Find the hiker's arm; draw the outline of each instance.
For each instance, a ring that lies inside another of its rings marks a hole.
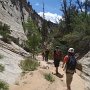
[[[61,51],[59,57],[61,62],[62,60],[63,62],[63,55]]]
[[[52,53],[52,58],[54,61],[54,53]]]
[[[61,60],[63,61],[64,56],[62,52],[61,55]]]
[[[65,63],[64,62],[63,60],[62,68],[63,68]]]
[[[74,72],[76,73],[76,67]],[[77,64],[76,65],[77,67]]]
[[[64,68],[65,62],[64,58],[63,61],[62,68]]]
[[[63,67],[63,72],[66,68],[66,62]]]
[[[75,68],[75,72],[76,74],[76,70]]]
[[[63,60],[62,68],[65,68],[66,66],[66,65],[68,58],[66,55]]]

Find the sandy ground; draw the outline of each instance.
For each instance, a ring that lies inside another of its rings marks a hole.
[[[40,56],[37,57],[40,63],[40,68],[39,66],[38,70],[30,72],[29,72],[23,76],[21,77],[19,77],[19,78],[14,85],[10,85],[10,90],[66,90],[66,85],[65,81],[66,77],[65,76],[65,72],[61,69],[63,68],[59,67],[59,73],[62,75],[57,76],[51,73],[56,73],[55,72],[55,69],[52,61],[50,59],[48,64],[44,61],[42,61],[42,57]],[[77,73],[74,74],[73,81],[71,85],[72,90],[84,90],[84,82],[80,76],[78,75],[80,74],[79,71],[77,75]],[[55,79],[56,80],[52,83],[48,81],[44,78],[44,74],[46,73],[50,73],[52,74]],[[63,77],[60,76],[64,75],[63,76]]]

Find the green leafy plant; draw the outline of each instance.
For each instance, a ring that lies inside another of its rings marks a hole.
[[[61,47],[59,48],[63,51],[66,51],[62,53],[67,54],[67,49],[70,47],[72,47],[76,50],[74,51],[80,53],[80,55],[83,55],[87,53],[90,49],[90,44],[89,46],[90,38],[90,24],[89,26],[90,20],[90,14],[86,14],[88,15],[86,17],[85,14],[80,12],[80,13],[75,14],[75,13],[74,11],[72,15],[72,9],[71,12],[70,17],[71,21],[70,19],[70,25],[69,29],[66,28],[66,24],[65,19],[61,20],[61,21],[58,26],[59,26],[58,34],[56,34],[53,40],[53,46],[55,47],[57,45]],[[64,42],[66,43],[62,43],[62,41]]]
[[[10,35],[10,27],[6,24],[2,24],[4,23],[0,22],[0,34],[3,38],[3,41],[7,42]]]
[[[5,82],[1,80],[0,81],[0,90],[9,90],[9,85]]]
[[[0,65],[0,72],[2,72],[6,69],[5,68],[1,63]]]
[[[26,59],[26,60],[21,61],[20,65],[23,71],[32,71],[36,70],[39,65],[39,63],[35,60]]]
[[[47,81],[54,82],[55,80],[53,76],[51,75],[53,74],[48,73],[50,74],[46,73],[45,72],[44,76]]]
[[[2,57],[4,56],[0,54],[0,59],[4,58]]]
[[[27,31],[27,36],[28,40],[26,41],[26,45],[31,53],[32,53],[33,59],[35,55],[35,53],[36,55],[39,50],[40,46],[41,36],[39,32],[38,28],[36,24],[32,19],[28,19],[27,23],[24,24],[25,30],[26,33]]]

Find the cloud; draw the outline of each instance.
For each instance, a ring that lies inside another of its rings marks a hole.
[[[58,23],[60,19],[61,19],[63,18],[59,15],[55,13],[46,12],[45,15],[45,19],[48,21],[50,21],[54,23]],[[38,14],[42,17],[43,17],[43,12],[39,12]]]
[[[34,4],[37,6],[39,6],[39,3]]]
[[[85,0],[80,0],[81,2],[85,2]]]

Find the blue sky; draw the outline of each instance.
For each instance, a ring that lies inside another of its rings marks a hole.
[[[60,10],[60,0],[28,0],[32,6],[35,11],[41,16],[43,15],[43,3],[44,1],[45,13],[45,19],[49,20],[55,23],[59,21],[57,20],[60,19],[62,14]]]
[[[37,12],[41,12],[43,7],[42,3],[43,5],[43,1],[45,5],[45,12],[47,12],[56,13],[60,15],[61,14],[59,8],[60,10],[60,0],[29,0],[32,6]]]
[[[61,5],[61,1],[63,0],[28,0],[32,6],[35,11],[41,16],[43,16],[43,3],[44,1],[45,9],[45,19],[49,20],[55,23],[59,21],[58,20],[62,18],[62,12],[60,11]],[[79,1],[83,1],[85,0],[81,0]],[[72,0],[74,1],[76,0]],[[67,0],[67,1],[68,1],[69,0]]]

